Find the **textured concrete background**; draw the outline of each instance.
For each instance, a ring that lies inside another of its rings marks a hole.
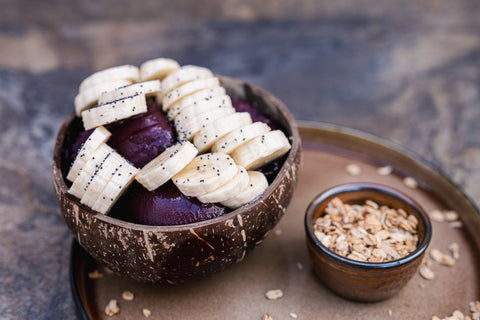
[[[92,71],[119,64],[138,64],[149,59],[162,56],[175,58],[182,64],[197,64],[209,67],[217,73],[241,78],[266,88],[283,100],[297,118],[330,122],[363,130],[396,142],[423,156],[443,170],[479,204],[480,200],[480,71],[480,1],[419,0],[397,1],[352,0],[194,1],[118,1],[0,0],[0,240],[0,319],[76,319],[68,282],[68,262],[71,237],[58,210],[51,180],[51,159],[55,137],[60,124],[73,107],[73,100],[80,81]]]

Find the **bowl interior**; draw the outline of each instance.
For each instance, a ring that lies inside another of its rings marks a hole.
[[[243,99],[250,102],[264,114],[274,120],[289,138],[292,147],[284,161],[277,175],[263,195],[255,201],[239,208],[219,217],[189,224],[165,226],[155,226],[145,225],[128,222],[106,215],[98,214],[88,207],[82,204],[74,196],[70,195],[67,191],[71,183],[65,179],[69,169],[69,164],[64,160],[68,158],[66,152],[66,146],[71,145],[81,131],[83,131],[83,125],[81,119],[75,116],[74,111],[69,115],[60,129],[57,138],[53,159],[54,177],[62,193],[73,202],[77,204],[83,211],[88,212],[97,219],[128,229],[156,231],[173,231],[205,226],[227,220],[248,210],[256,204],[266,198],[272,195],[273,191],[281,184],[286,174],[292,166],[298,167],[300,160],[301,145],[299,132],[294,118],[285,105],[270,93],[259,87],[247,83],[241,80],[233,78],[218,75],[219,79],[229,95],[234,99]]]
[[[310,204],[307,209],[305,217],[305,229],[310,240],[314,243],[316,248],[326,254],[347,264],[365,268],[370,268],[374,269],[383,268],[389,268],[414,260],[423,254],[430,242],[432,233],[430,220],[428,216],[421,206],[413,200],[404,195],[398,191],[388,187],[376,184],[362,183],[341,185],[330,189],[318,195]],[[366,200],[371,200],[375,202],[379,205],[385,205],[393,208],[405,210],[409,214],[413,214],[418,220],[418,230],[419,240],[416,249],[408,255],[395,260],[384,262],[365,262],[349,259],[334,252],[323,245],[315,235],[313,226],[316,219],[323,215],[328,204],[336,196],[345,203],[350,204],[364,204]]]

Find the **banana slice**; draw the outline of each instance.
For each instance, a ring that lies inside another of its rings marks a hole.
[[[81,198],[80,202],[90,207],[90,208],[93,207],[94,203],[95,203],[99,196],[107,186],[108,182],[97,175],[93,175],[89,180],[86,189],[85,187],[85,192]]]
[[[119,80],[126,80],[130,82],[139,82],[140,73],[138,67],[131,65],[123,65],[105,69],[94,73],[89,76],[82,81],[79,88],[79,92],[83,91],[90,87],[96,86],[100,84],[114,81]]]
[[[157,97],[157,102],[160,103],[164,97],[164,95],[176,88],[188,82],[200,79],[212,77],[213,73],[209,69],[202,67],[191,65],[186,65],[171,73],[166,77],[162,81],[162,85],[163,91]]]
[[[115,202],[120,194],[124,191],[133,180],[139,171],[108,145],[103,142],[91,156],[74,181],[68,192],[80,199],[81,203],[86,205],[99,212],[105,214]],[[107,192],[110,198],[101,200],[101,196]],[[95,207],[95,203],[104,203],[103,207]],[[112,191],[118,196],[111,196]],[[106,190],[111,187],[115,190]]]
[[[119,185],[111,181],[108,183],[91,208],[96,211],[102,214],[107,214],[115,203],[128,188],[134,179],[131,175],[130,177],[131,179],[123,185]]]
[[[138,173],[138,169],[130,164],[125,160],[122,166],[118,167],[114,174],[103,190],[98,196],[95,202],[91,207],[94,210],[103,214],[107,214],[108,212],[120,197],[128,188],[135,178]]]
[[[178,62],[172,59],[164,58],[158,58],[156,59],[148,60],[141,64],[140,69],[140,80],[143,81],[158,79],[161,80],[165,78],[169,74],[180,68],[180,66]]]
[[[113,181],[119,184],[124,184],[126,178],[128,181],[130,175],[138,171],[139,170],[132,165],[115,150],[109,154],[108,157],[102,164],[101,170],[96,173],[99,177],[107,181]]]
[[[145,95],[141,94],[137,94],[126,98],[114,101],[113,102],[88,109],[82,112],[82,118],[85,129],[86,130],[111,123],[119,120],[128,118],[135,115],[147,112],[147,107]]]
[[[257,171],[248,171],[249,182],[246,187],[233,197],[220,203],[234,210],[246,204],[251,202],[263,194],[268,187],[268,182],[265,176],[261,172]]]
[[[193,142],[195,146],[199,151],[199,153],[203,153],[209,150],[216,141],[224,136],[233,130],[244,126],[252,123],[251,115],[247,112],[235,112],[235,113],[225,116],[205,125],[193,138]]]
[[[225,184],[235,176],[238,171],[238,167],[230,156],[222,153],[210,153],[195,157],[189,164],[178,173],[172,177],[172,180],[182,193],[188,196],[192,196],[196,197],[204,195],[215,190]]]
[[[99,177],[99,173],[101,170],[105,161],[114,150],[106,144],[102,143],[95,151],[88,155],[88,160],[79,173],[75,178],[72,185],[68,191],[70,193],[80,199],[82,199],[91,185],[94,184],[101,183],[104,178]]]
[[[198,153],[198,151],[193,144],[185,140],[184,142],[178,143],[168,148],[158,156],[152,160],[142,168],[136,178],[137,181],[150,191],[154,190],[165,183],[181,170],[189,163],[191,162]]]
[[[102,93],[116,89],[116,88],[131,84],[132,82],[129,80],[114,80],[112,81],[98,84],[87,87],[83,91],[79,92],[74,101],[76,115],[80,116],[81,112],[86,109],[91,107],[96,104],[98,100]]]
[[[197,116],[184,118],[185,117],[177,116],[174,123],[180,140],[190,140],[204,127],[209,123],[219,118],[226,116],[235,112],[234,108],[215,108],[215,109],[198,114]]]
[[[217,87],[204,89],[191,94],[176,102],[176,103],[172,104],[168,111],[167,115],[169,119],[174,120],[177,115],[186,108],[200,103],[205,102],[215,97],[220,96],[224,96],[231,100],[229,96],[225,94],[226,92],[225,88],[219,86]]]
[[[161,84],[159,80],[151,80],[149,81],[141,82],[120,87],[113,90],[102,93],[98,99],[98,105],[106,104],[127,97],[138,94],[143,94],[147,97],[157,94],[161,91]]]
[[[254,138],[262,135],[272,130],[266,123],[262,122],[255,122],[239,128],[232,131],[221,138],[214,142],[211,149],[212,152],[223,152],[227,154],[230,154],[238,147]]]
[[[175,118],[179,117],[177,122],[180,122],[180,119],[184,119],[193,118],[198,116],[205,112],[214,111],[218,109],[223,109],[221,108],[229,109],[233,112],[236,112],[232,105],[229,96],[223,95],[225,96],[220,96],[207,100],[200,101],[188,107],[183,109]],[[225,99],[224,97],[229,97]],[[175,119],[174,124],[176,123]]]
[[[171,105],[185,97],[195,92],[203,89],[216,87],[220,86],[219,79],[215,77],[209,77],[188,82],[170,91],[165,90],[166,94],[162,100],[162,105],[163,111],[167,112]]]
[[[215,190],[206,194],[197,197],[198,200],[204,203],[217,203],[228,200],[238,193],[240,189],[241,190],[245,189],[249,181],[249,177],[246,169],[238,165],[238,170],[237,174],[230,180],[226,183]]]
[[[287,153],[291,146],[284,133],[280,130],[274,130],[257,137],[247,142],[234,150],[231,154],[232,157],[238,165],[244,166],[248,170],[258,168],[267,163]]]
[[[90,135],[81,147],[67,175],[67,179],[72,182],[77,178],[80,172],[87,162],[92,154],[104,143],[110,138],[111,134],[109,131],[102,126],[95,129]]]

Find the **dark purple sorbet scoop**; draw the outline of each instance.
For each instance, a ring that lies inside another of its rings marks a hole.
[[[116,126],[112,131],[112,136],[107,144],[114,148],[137,168],[141,168],[161,153],[175,142],[175,135],[174,130],[166,118],[164,114],[152,107],[147,113],[138,118],[126,122],[120,126]]]
[[[232,102],[233,107],[234,107],[237,112],[246,112],[250,113],[252,120],[252,122],[256,122],[258,121],[266,123],[272,130],[274,130],[278,129],[278,127],[275,122],[261,113],[260,110],[248,102],[243,100],[233,99]]]
[[[170,181],[153,191],[149,191],[144,188],[138,183],[133,184],[125,195],[123,201],[118,204],[119,206],[112,211],[111,215],[135,223],[147,225],[176,225],[187,224],[206,220],[221,216],[229,211],[225,207],[214,204],[204,204],[200,202],[195,198],[183,195],[173,183]]]

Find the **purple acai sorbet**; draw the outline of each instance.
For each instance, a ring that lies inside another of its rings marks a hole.
[[[197,198],[184,196],[173,183],[170,181],[153,191],[149,191],[135,181],[114,206],[109,214],[113,217],[135,223],[150,225],[176,225],[193,223],[221,216],[230,210],[219,204],[203,204]],[[178,140],[175,129],[161,110],[161,106],[149,99],[148,104],[148,112],[143,115],[109,125],[107,129],[113,133],[108,143],[137,168],[141,168]],[[233,100],[233,105],[237,112],[250,112],[253,122],[260,121],[265,122],[274,130],[278,128],[277,124],[263,114],[255,107],[243,100]],[[79,149],[94,129],[81,132],[67,150],[68,160],[72,163]],[[285,158],[284,156],[260,168],[270,182],[275,178]]]

